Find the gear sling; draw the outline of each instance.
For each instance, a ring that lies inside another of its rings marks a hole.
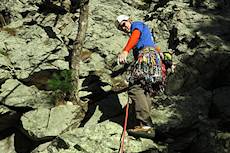
[[[137,60],[129,67],[126,78],[129,83],[133,84],[137,81],[143,80],[141,81],[143,82],[144,80],[144,85],[145,89],[150,90],[153,95],[158,95],[163,93],[164,91],[164,81],[166,77],[166,72],[165,65],[161,62],[164,57],[163,53],[156,47],[157,48],[151,47],[146,47],[139,51],[139,55]]]

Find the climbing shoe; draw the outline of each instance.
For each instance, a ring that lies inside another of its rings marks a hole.
[[[134,129],[129,129],[127,130],[128,134],[135,137],[139,137],[153,139],[155,136],[155,132],[154,128],[146,126],[135,126]]]

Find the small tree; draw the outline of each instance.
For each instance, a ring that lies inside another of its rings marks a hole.
[[[71,78],[72,70],[63,70],[60,74],[60,75],[56,73],[53,74],[53,78],[49,80],[48,79],[48,84],[47,88],[48,90],[52,90],[52,94],[51,99],[55,104],[59,102],[63,102],[69,99],[69,98],[73,91],[74,87],[74,86],[71,82]]]

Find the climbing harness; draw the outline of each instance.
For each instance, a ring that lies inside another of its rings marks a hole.
[[[157,95],[163,93],[164,91],[164,87],[163,89],[164,83],[164,81],[166,77],[166,70],[164,66],[164,64],[162,64],[162,58],[164,57],[163,53],[160,52],[153,47],[147,47],[143,49],[139,52],[139,54],[138,59],[130,66],[127,72],[127,76],[126,78],[129,83],[133,84],[137,81],[144,80],[144,87],[149,90],[151,90],[151,92],[153,95]]]

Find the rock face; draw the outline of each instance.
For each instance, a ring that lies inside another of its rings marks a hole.
[[[230,104],[230,62],[230,20],[229,1],[195,0],[160,1],[120,0],[113,1],[103,0],[89,0],[89,9],[88,28],[81,57],[79,95],[82,103],[87,103],[89,108],[85,108],[80,105],[69,105],[65,101],[56,106],[50,102],[49,96],[51,91],[47,91],[48,80],[52,77],[53,73],[58,73],[69,68],[73,43],[77,35],[79,14],[79,1],[71,0],[2,0],[0,6],[0,144],[0,152],[12,153],[16,152],[25,153],[51,153],[66,152],[71,153],[82,152],[103,152],[108,153],[120,151],[121,134],[124,124],[125,106],[128,101],[127,92],[128,85],[125,80],[125,71],[128,64],[133,60],[132,55],[129,56],[127,65],[116,65],[117,57],[127,43],[129,37],[116,29],[114,25],[115,18],[121,14],[126,14],[134,21],[138,20],[144,22],[149,26],[154,38],[156,46],[162,50],[173,54],[173,61],[178,62],[174,72],[169,71],[164,95],[152,97],[151,117],[156,127],[157,137],[153,140],[141,138],[137,139],[126,134],[124,152],[188,153],[230,153],[230,114],[229,110]],[[128,128],[133,126],[133,104],[131,104],[129,117]]]
[[[1,98],[0,99],[2,103],[3,104],[7,106],[14,107],[26,107],[31,108],[48,107],[52,105],[48,102],[48,98],[47,95],[33,89],[24,85],[18,81],[13,79],[8,79],[2,86],[2,91],[0,95]]]
[[[61,105],[51,109],[45,108],[40,108],[26,113],[21,117],[22,125],[23,129],[27,132],[30,137],[36,141],[50,138],[54,137],[60,134],[60,133],[71,125],[75,123],[79,123],[80,118],[77,118],[82,115],[80,111],[79,106],[75,105]]]
[[[97,153],[104,152],[118,152],[119,150],[121,133],[123,129],[120,125],[107,121],[103,122],[93,126],[89,126],[84,128],[71,129],[58,137],[52,143],[52,144],[45,150],[41,152],[60,152],[65,151],[74,152],[93,152]],[[167,149],[163,146],[160,146],[152,142],[151,140],[147,139],[143,139],[139,141],[133,138],[134,137],[127,136],[126,143],[126,147],[125,151],[132,152],[140,152],[144,150],[159,150],[164,151],[162,150]],[[56,146],[58,145],[56,144],[62,144],[60,145]]]

